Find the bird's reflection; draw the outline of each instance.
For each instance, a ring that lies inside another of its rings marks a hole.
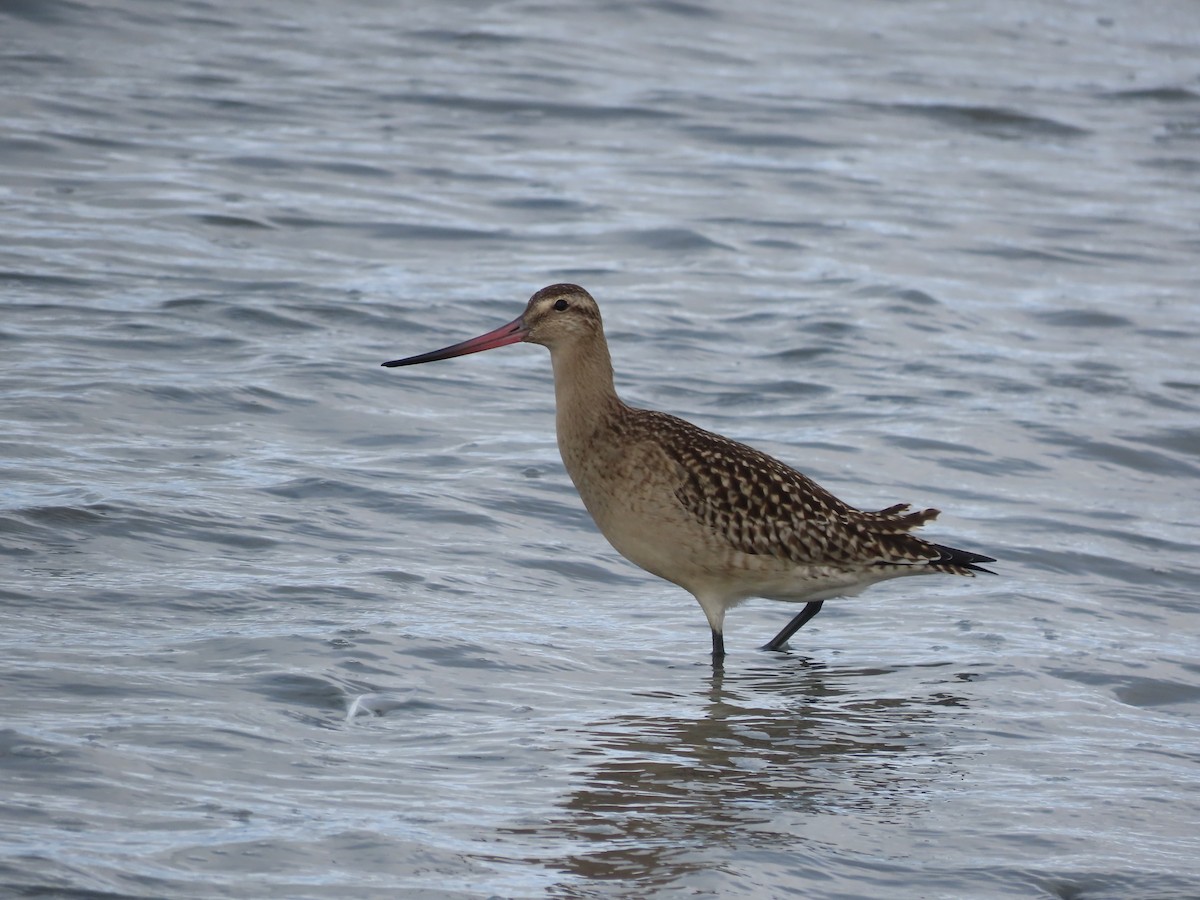
[[[772,825],[780,818],[870,810],[882,816],[901,815],[907,806],[920,808],[922,787],[953,764],[938,752],[939,711],[964,702],[950,691],[938,690],[918,698],[879,697],[863,689],[863,681],[889,672],[884,669],[840,669],[792,657],[783,668],[777,663],[730,673],[716,668],[692,697],[661,695],[665,714],[622,716],[594,724],[589,746],[581,752],[581,784],[566,798],[561,815],[542,825],[511,830],[527,838],[554,838],[538,843],[579,848],[567,858],[540,861],[567,874],[560,893],[569,897],[574,877],[592,882],[619,880],[640,892],[676,884],[690,872],[719,867],[728,847],[795,845],[795,836]]]

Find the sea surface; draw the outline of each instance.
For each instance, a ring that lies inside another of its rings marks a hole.
[[[5,0],[0,3],[0,898],[692,898],[1185,900],[1200,897],[1200,10],[1187,2],[882,2],[486,0],[410,3]],[[758,649],[797,609],[755,600],[728,616],[724,668],[712,668],[706,622],[692,597],[621,560],[588,519],[557,457],[549,356],[530,344],[408,370],[379,364],[468,338],[515,318],[532,291],[559,280],[584,284],[602,305],[622,395],[771,451],[863,508],[906,502],[943,509],[928,537],[998,558],[995,577],[902,579],[826,608],[781,654]]]

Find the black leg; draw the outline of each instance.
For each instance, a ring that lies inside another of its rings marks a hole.
[[[795,633],[821,610],[824,601],[809,601],[803,610],[792,619],[783,629],[762,648],[768,650],[780,650]]]
[[[723,635],[714,630],[712,633],[712,656],[714,661],[721,660],[725,655],[725,650],[724,646]]]

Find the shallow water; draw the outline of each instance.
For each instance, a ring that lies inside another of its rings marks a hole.
[[[781,4],[461,2],[400,11],[387,4],[167,5],[119,0],[101,8],[63,1],[0,6],[1,458],[0,893],[17,897],[234,898],[675,896],[1188,898],[1200,895],[1197,621],[1200,381],[1196,281],[1200,112],[1195,7],[1180,1],[1140,13],[1121,4]],[[548,358],[525,346],[413,370],[381,370],[379,362],[452,343],[513,318],[534,289],[561,279],[584,283],[602,303],[622,395],[768,449],[865,508],[907,501],[944,510],[930,537],[998,557],[999,578],[904,580],[827,608],[781,655],[756,650],[795,610],[760,600],[730,614],[724,670],[711,669],[706,622],[690,596],[625,564],[593,529],[557,459]]]

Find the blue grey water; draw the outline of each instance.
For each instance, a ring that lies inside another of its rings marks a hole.
[[[48,898],[732,897],[879,898],[1194,898],[1200,896],[1200,11],[1193,2],[971,3],[459,0],[418,4],[8,0],[0,15],[0,896]],[[908,579],[828,607],[782,654],[756,650],[796,610],[760,600],[729,615],[725,669],[712,671],[705,620],[691,597],[621,561],[592,527],[557,459],[548,355],[530,345],[404,371],[378,364],[475,335],[515,317],[532,291],[555,280],[583,283],[602,303],[622,395],[772,451],[858,506],[911,502],[944,510],[929,537],[997,557],[998,577]]]

